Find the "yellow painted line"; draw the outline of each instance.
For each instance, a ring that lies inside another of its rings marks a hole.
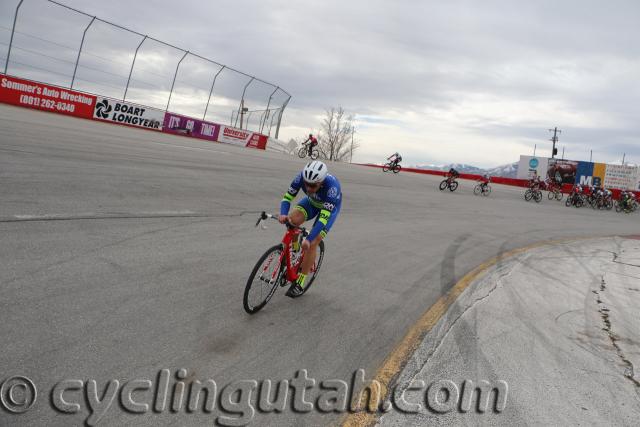
[[[381,403],[389,397],[389,385],[400,372],[410,357],[422,342],[424,337],[437,323],[468,286],[488,272],[488,270],[499,262],[525,252],[539,247],[583,240],[596,239],[611,236],[602,236],[600,237],[574,238],[543,241],[505,252],[482,263],[469,272],[458,281],[447,294],[439,298],[419,319],[410,329],[402,340],[385,360],[370,383],[377,381],[381,387]],[[351,413],[345,416],[341,423],[341,427],[364,426],[371,426],[375,424],[382,413],[378,412],[369,412],[363,409],[360,412]],[[357,407],[364,408],[366,399]]]

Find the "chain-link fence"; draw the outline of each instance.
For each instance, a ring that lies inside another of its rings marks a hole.
[[[51,0],[1,0],[0,5],[0,70],[7,74],[169,111],[176,113],[271,135],[272,129],[277,139],[283,112],[291,97],[286,91],[275,85],[217,62],[137,32],[109,22]]]

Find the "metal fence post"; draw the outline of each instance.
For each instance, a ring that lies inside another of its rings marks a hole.
[[[136,49],[132,63],[132,64],[128,78],[123,97],[123,101],[127,100],[126,99],[126,96],[130,82],[132,74],[135,64],[138,52],[144,42],[148,37],[146,34]]]
[[[255,79],[255,77],[251,77],[250,81],[245,85],[242,96],[238,112],[238,114],[236,117],[236,121],[234,125],[234,127],[237,126],[237,121],[241,112],[242,108],[244,108],[244,98],[248,87]]]
[[[95,15],[91,20],[87,27],[85,29],[83,33],[79,50],[76,63],[75,62],[74,72],[73,74],[71,83],[70,88],[73,89],[73,87],[77,71],[78,66],[86,35],[87,32],[97,17]]]
[[[188,54],[190,52],[186,51],[182,58],[180,60],[177,65],[172,84],[166,109],[166,111],[168,111],[171,99],[172,94],[177,76],[180,64]]]
[[[279,90],[279,87],[276,87],[276,88],[271,94],[268,101],[266,109],[267,112],[267,114],[269,109],[270,103],[274,94]],[[266,122],[266,119],[267,115],[266,113],[264,119],[262,122],[260,126],[259,132],[262,133],[262,131]]]
[[[253,112],[254,111],[249,111],[247,117],[245,125],[245,130],[249,130],[249,123],[251,116],[251,115]]]
[[[205,120],[208,109],[209,104],[213,93],[214,88],[218,75],[223,71],[226,66],[223,65],[220,69],[215,75],[212,84],[209,96],[205,110],[203,117],[203,121]]]
[[[275,113],[271,116],[270,125],[268,134],[269,138],[271,136],[271,132],[273,125],[273,123],[274,119],[278,116],[278,112],[279,108],[278,110],[277,108],[276,113]]]
[[[5,64],[4,74],[6,75],[7,73],[9,60],[11,52],[12,45],[18,14],[19,9],[21,6],[24,0],[20,0],[16,8],[14,19],[13,26],[10,39],[10,43],[9,43],[7,56]]]
[[[290,94],[288,98],[282,106],[281,109],[278,119],[277,125],[275,133],[275,139],[278,139],[280,126],[281,125],[281,121],[284,110],[288,104],[291,98],[291,96]]]

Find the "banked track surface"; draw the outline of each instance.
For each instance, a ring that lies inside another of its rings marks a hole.
[[[548,239],[630,233],[637,228],[638,216],[572,209],[545,199],[539,205],[523,201],[520,189],[494,185],[490,198],[474,197],[471,182],[464,180],[456,193],[437,191],[438,177],[408,174],[383,174],[380,170],[343,164],[329,164],[331,172],[343,182],[344,203],[341,215],[327,239],[327,252],[319,279],[309,294],[292,302],[279,291],[263,311],[251,317],[242,310],[242,295],[247,275],[262,252],[280,239],[284,230],[274,223],[264,232],[253,228],[259,210],[276,211],[283,192],[305,161],[275,153],[250,150],[0,105],[0,256],[1,378],[22,374],[32,379],[41,393],[30,412],[16,417],[0,410],[0,425],[80,425],[88,415],[85,402],[77,415],[58,415],[50,408],[48,392],[62,379],[95,379],[101,388],[108,380],[155,379],[160,369],[188,369],[188,381],[214,379],[219,387],[243,379],[291,379],[298,369],[306,369],[315,380],[341,379],[348,382],[356,369],[365,369],[369,379],[417,318],[467,272],[487,259],[514,248]],[[113,407],[98,425],[212,425],[212,414],[159,413],[133,416]],[[256,415],[256,425],[311,425],[337,423],[341,415],[312,412],[301,416],[288,410],[281,414]]]

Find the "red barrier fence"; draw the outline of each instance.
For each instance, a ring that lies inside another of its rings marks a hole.
[[[0,102],[30,108],[89,119],[93,117],[94,108],[96,101],[95,96],[55,86],[3,75],[0,79]]]
[[[81,118],[109,122],[109,123],[177,134],[229,144],[265,150],[269,137],[259,133],[208,122],[171,113],[149,107],[129,103],[119,100],[71,90],[56,86],[0,74],[0,102],[18,106],[63,114]]]

